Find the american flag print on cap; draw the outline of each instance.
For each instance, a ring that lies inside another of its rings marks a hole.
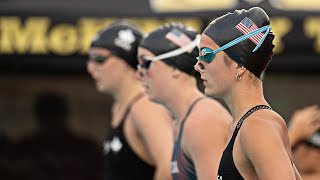
[[[258,29],[257,25],[250,19],[247,17],[245,17],[240,23],[235,26],[238,30],[244,34],[247,34]],[[250,40],[257,45],[260,41],[262,38],[264,34],[263,33],[259,33],[259,34],[250,37]]]
[[[188,36],[179,30],[175,28],[173,29],[165,35],[165,38],[169,40],[180,47],[181,47],[185,46],[191,43],[192,41]],[[191,53],[193,49],[191,49],[187,52]]]

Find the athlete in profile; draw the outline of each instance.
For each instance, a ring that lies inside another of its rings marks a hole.
[[[197,45],[199,41],[199,35],[192,29],[176,23],[172,23],[163,26],[153,31],[144,38],[139,46],[138,53],[140,72],[148,95],[151,100],[165,106],[173,115],[176,121],[175,136],[175,144],[171,164],[171,172],[175,180],[194,180],[198,179],[205,180],[211,180],[216,178],[219,162],[226,142],[228,125],[232,119],[230,114],[220,103],[206,96],[198,90],[195,75],[196,72],[193,67],[197,60],[195,59],[198,53]]]
[[[160,105],[150,102],[145,93],[144,87],[138,79],[136,75],[137,58],[137,48],[142,36],[141,32],[128,23],[120,22],[104,29],[96,35],[91,44],[89,52],[89,60],[87,66],[88,71],[94,80],[98,91],[111,95],[114,99],[112,110],[111,128],[104,144],[104,152],[106,180],[126,180],[131,179],[148,180],[152,179],[161,180],[171,179],[170,172],[170,161],[173,145],[172,120],[168,111]]]
[[[214,97],[220,97],[225,101],[229,108],[233,117],[233,120],[229,127],[229,138],[219,166],[218,177],[219,180],[256,179],[285,180],[300,179],[300,176],[292,160],[290,144],[286,124],[282,117],[272,109],[264,97],[262,83],[260,79],[261,74],[265,70],[272,58],[274,45],[272,43],[274,36],[271,31],[269,18],[265,11],[257,7],[246,10],[237,10],[222,16],[214,20],[207,26],[202,35],[199,47],[200,51],[195,69],[200,73],[205,86],[205,94]]]

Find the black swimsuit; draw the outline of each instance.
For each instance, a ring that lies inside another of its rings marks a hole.
[[[111,128],[110,132],[107,137],[104,143],[104,162],[105,166],[106,180],[129,180],[129,179],[149,180],[153,179],[155,168],[151,166],[138,157],[132,149],[128,143],[125,137],[124,130],[124,126],[125,122],[133,104],[139,100],[144,94],[139,94],[129,103],[127,108],[122,118],[119,126],[115,128]]]
[[[233,133],[232,137],[229,143],[224,151],[220,162],[217,179],[220,180],[240,180],[244,179],[240,174],[235,165],[234,162],[232,153],[235,140],[244,120],[250,115],[254,112],[263,109],[267,109],[272,110],[271,107],[263,105],[259,105],[252,108],[241,118],[237,124],[236,128]]]

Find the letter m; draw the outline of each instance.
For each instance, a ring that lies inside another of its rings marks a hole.
[[[7,54],[12,54],[16,52],[20,54],[24,54],[28,51],[33,54],[43,54],[47,52],[46,45],[46,33],[48,29],[49,25],[49,19],[45,17],[35,17],[27,18],[23,27],[21,21],[19,17],[9,16],[0,17],[0,53]]]

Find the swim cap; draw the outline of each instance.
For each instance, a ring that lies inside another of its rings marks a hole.
[[[209,37],[220,47],[237,38],[241,36],[257,29],[264,26],[270,25],[270,20],[268,16],[262,8],[255,7],[248,10],[236,10],[232,13],[226,14],[212,21],[206,28],[203,33]],[[262,32],[228,48],[223,51],[230,57],[230,58],[238,63],[243,66],[259,78],[268,65],[272,59],[273,51],[274,46],[272,42],[275,36],[270,31],[263,42],[263,34],[267,32]],[[262,44],[255,52],[251,52],[262,39]]]
[[[192,43],[194,43],[198,33],[191,28],[187,27],[180,23],[172,23],[162,26],[155,30],[150,33],[141,41],[140,46],[152,52],[156,56],[160,55],[176,50],[186,47]],[[194,76],[196,72],[193,66],[197,63],[196,56],[198,55],[198,51],[197,44],[195,44],[187,51],[183,51],[177,55],[170,57],[162,59],[162,61],[168,65],[178,69],[186,73]]]
[[[137,29],[131,22],[125,21],[119,21],[103,29],[95,35],[90,47],[98,47],[107,49],[124,60],[128,64],[133,68],[136,69],[138,63],[137,56],[137,49],[140,42],[142,38],[142,32]]]

